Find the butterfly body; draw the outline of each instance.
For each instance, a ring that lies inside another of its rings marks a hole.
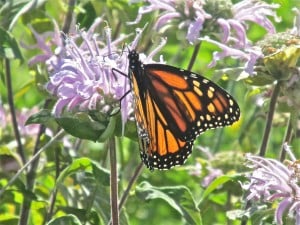
[[[191,153],[194,140],[201,133],[208,129],[230,125],[239,119],[240,111],[238,106],[234,99],[225,91],[213,82],[197,74],[171,66],[162,64],[143,64],[140,60],[137,51],[131,51],[128,56],[129,60],[129,76],[131,81],[135,107],[135,116],[137,123],[138,134],[140,139],[141,157],[143,161],[150,170],[155,168],[160,169],[168,169],[176,165],[182,165]]]

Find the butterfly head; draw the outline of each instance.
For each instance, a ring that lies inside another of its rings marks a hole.
[[[128,57],[129,61],[129,65],[130,69],[133,69],[131,70],[135,69],[136,65],[139,64],[140,60],[139,59],[139,54],[135,51],[137,50],[133,50],[129,52]]]

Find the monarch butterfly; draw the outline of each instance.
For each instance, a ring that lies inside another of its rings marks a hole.
[[[176,165],[182,165],[191,153],[194,140],[199,135],[208,129],[230,125],[239,119],[240,111],[238,104],[229,94],[216,84],[198,74],[171,66],[162,64],[144,64],[140,61],[138,53],[134,50],[128,53],[129,63],[129,77],[135,105],[135,115],[139,139],[141,159],[150,170],[156,169],[168,169]]]

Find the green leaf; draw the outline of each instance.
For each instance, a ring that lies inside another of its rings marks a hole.
[[[142,182],[136,189],[136,193],[139,198],[143,200],[147,201],[155,199],[161,199],[168,203],[174,209],[185,219],[188,224],[195,224],[200,225],[202,224],[200,211],[197,207],[190,191],[187,187],[183,186],[163,187],[156,187],[146,182]]]
[[[87,219],[83,217],[87,214],[93,213],[92,210],[96,210],[97,214],[101,217],[104,222],[104,224],[108,224],[110,217],[110,191],[109,187],[110,183],[110,173],[106,169],[102,168],[95,162],[87,158],[80,158],[73,161],[71,165],[64,169],[60,175],[57,180],[57,186],[61,193],[68,192],[64,184],[64,180],[68,177],[74,174],[78,173],[87,172],[80,180],[80,185],[85,191],[89,189],[90,196],[86,197],[83,204],[85,204],[93,208],[90,209],[86,208],[85,214],[82,210],[76,210],[72,211],[72,209],[65,207],[59,207],[60,210],[66,213],[72,213],[76,215],[80,220],[91,220],[89,215]],[[125,211],[120,213],[120,218],[121,224],[128,225],[128,220],[126,217]],[[96,215],[94,215],[94,220],[96,220]],[[91,176],[87,175],[91,173]]]
[[[76,21],[80,22],[80,28],[83,28],[90,27],[94,21],[97,16],[97,14],[94,7],[93,6],[92,2],[88,2],[82,6],[83,12],[78,14],[77,19]]]
[[[19,216],[14,215],[10,212],[5,213],[2,211],[0,215],[0,224],[3,225],[7,225],[18,224]]]
[[[0,29],[0,57],[8,59],[19,59],[22,61],[23,61],[23,57],[16,40],[10,33],[5,30],[1,28]]]
[[[84,158],[75,159],[69,166],[64,169],[60,175],[57,180],[57,185],[63,185],[63,182],[65,178],[73,174],[80,172],[87,172],[93,174],[93,175],[96,180],[100,180],[101,184],[106,185],[104,186],[109,186],[110,181],[110,177],[109,172],[105,169],[101,167],[94,162],[88,158],[82,157]]]
[[[105,141],[114,134],[115,129],[117,120],[117,116],[113,116],[111,117],[110,117],[109,121],[104,131],[103,131],[98,139],[98,141],[103,142]]]
[[[53,219],[46,224],[48,225],[80,225],[82,224],[76,216],[72,215],[65,215],[67,216],[63,216],[56,218]]]
[[[251,224],[264,224],[269,225],[273,224],[274,218],[274,208],[269,207],[266,205],[264,205],[256,206],[255,205],[248,209],[251,220]],[[284,223],[284,224],[288,225],[285,223]]]
[[[77,114],[76,116],[72,117],[65,117],[57,118],[56,120],[57,122],[65,131],[73,136],[83,139],[87,139],[89,140],[96,141],[99,137],[101,132],[103,132],[106,126],[106,124],[102,124],[99,122],[93,122],[87,115],[81,114]]]
[[[201,204],[205,198],[209,196],[212,192],[219,188],[220,186],[225,184],[230,181],[237,180],[238,180],[242,177],[241,176],[240,174],[235,174],[231,175],[224,175],[220,176],[213,181],[205,190],[203,194],[199,204]]]
[[[268,74],[266,73],[258,73],[257,75],[249,77],[246,78],[245,81],[247,84],[254,86],[261,86],[270,85],[274,83],[274,78]]]
[[[296,65],[298,60],[300,56],[300,47],[297,45],[294,45],[287,47],[282,50],[270,55],[265,57],[264,59],[264,63],[266,68],[272,76],[273,76],[277,79],[284,80],[288,79],[290,75],[290,74],[295,71],[290,69],[292,68],[296,68]]]
[[[14,19],[16,15],[22,8],[26,3],[30,2],[30,0],[15,0],[13,1],[6,1],[6,4],[0,5],[2,6],[0,10],[1,13],[0,14],[1,27],[8,28],[11,23]]]
[[[81,139],[86,139],[94,141],[96,141],[100,139],[100,141],[104,141],[114,133],[115,123],[116,125],[115,117],[108,117],[104,119],[101,121],[96,121],[90,117],[90,116],[85,113],[76,113],[75,115],[67,116],[63,116],[59,118],[56,118],[57,123],[68,133],[72,135]]]
[[[52,115],[50,110],[44,109],[42,110],[37,113],[30,116],[27,120],[25,124],[25,125],[34,124],[45,124],[51,120],[53,120],[54,119]]]
[[[61,205],[57,206],[57,210],[65,213],[66,214],[76,216],[77,219],[81,221],[86,221],[90,218],[88,218],[88,213],[89,215],[88,209],[84,208],[79,208],[68,206],[59,206]]]

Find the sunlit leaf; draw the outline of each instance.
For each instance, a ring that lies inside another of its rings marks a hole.
[[[23,61],[23,57],[16,40],[12,35],[5,30],[1,28],[0,29],[0,57],[8,59],[18,59],[22,61]]]
[[[48,225],[80,225],[82,224],[78,218],[76,216],[72,215],[68,214],[70,215],[63,216],[56,218],[53,219],[46,224]]]
[[[36,1],[28,0],[15,0],[13,1],[8,1],[7,0],[8,4],[4,4],[0,11],[1,11],[2,15],[2,19],[1,24],[5,27],[11,30],[14,26],[17,21],[22,15],[39,7],[47,0],[34,0]]]
[[[17,224],[19,219],[19,216],[14,215],[11,213],[6,213],[2,212],[0,215],[0,224],[3,225],[8,225]]]
[[[240,174],[235,174],[231,175],[223,175],[218,177],[213,181],[210,184],[205,190],[200,201],[200,204],[205,199],[214,191],[219,188],[223,185],[230,181],[239,180],[237,179],[242,177],[241,176]]]
[[[290,73],[291,69],[295,67],[300,55],[300,46],[293,45],[293,46],[286,47],[286,48],[282,50],[268,56],[264,58],[264,63],[266,68],[268,69],[269,73],[277,79],[285,79],[289,78]]]
[[[161,199],[168,203],[174,209],[186,220],[188,224],[195,224],[199,225],[202,224],[201,218],[200,211],[197,207],[190,191],[187,187],[183,186],[158,187],[153,186],[146,182],[142,182],[136,189],[136,193],[139,198],[146,201],[157,199]]]
[[[63,185],[63,182],[65,178],[69,176],[78,172],[87,172],[93,174],[95,179],[100,180],[101,184],[109,186],[109,172],[103,168],[102,168],[94,162],[88,158],[78,158],[80,159],[75,159],[72,163],[61,172],[60,175],[57,180],[57,185]]]

